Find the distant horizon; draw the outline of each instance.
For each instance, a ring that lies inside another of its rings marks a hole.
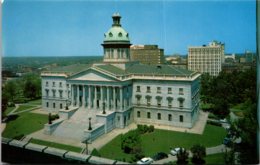
[[[46,1],[42,0],[34,1],[21,0],[17,1],[6,0],[2,5],[2,29],[3,57],[38,56],[38,57],[67,56],[91,56],[102,56],[103,52],[102,44],[104,37],[104,33],[108,31],[112,24],[112,14],[116,12],[120,12],[122,26],[129,34],[132,45],[150,45],[154,44],[163,49],[166,56],[176,54],[187,55],[189,46],[207,45],[211,41],[216,40],[225,44],[225,54],[232,54],[236,52],[243,53],[247,50],[252,52],[256,52],[256,2],[252,0],[244,1],[165,1],[161,0],[155,1],[119,1],[115,0],[99,1]]]

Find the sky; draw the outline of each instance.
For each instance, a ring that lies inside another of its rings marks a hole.
[[[256,2],[252,0],[215,1],[211,0],[203,1],[147,0],[129,1],[131,0],[76,0],[72,1],[66,0],[5,0],[2,5],[2,36],[3,56],[84,56],[103,55],[103,49],[101,45],[104,39],[104,35],[110,28],[112,24],[112,14],[116,12],[120,12],[122,26],[129,34],[132,45],[155,44],[164,50],[164,55],[181,54],[187,54],[188,46],[200,46],[206,44],[214,40],[225,43],[225,53],[243,53],[248,50],[256,53]]]

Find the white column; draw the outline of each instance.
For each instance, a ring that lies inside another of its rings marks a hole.
[[[88,109],[92,108],[91,107],[91,87],[92,86],[88,85]]]
[[[123,88],[123,97],[124,109],[128,108],[127,107],[127,104],[126,104],[128,96],[127,95],[127,86]]]
[[[85,85],[83,85],[83,91],[82,104],[85,109]]]
[[[101,97],[99,102],[99,106],[102,111],[103,109],[103,102],[104,104],[103,95],[103,86],[100,86],[100,94],[101,92],[100,97]]]
[[[72,97],[71,98],[71,103],[73,107],[74,105],[74,85],[71,85],[71,93]]]
[[[77,85],[77,106],[80,106],[79,101],[79,85]]]
[[[97,108],[97,103],[96,105],[97,101],[97,86],[94,86],[94,101],[93,99],[94,107],[95,111]]]
[[[113,107],[115,111],[116,109],[116,94],[115,89],[116,87],[114,85],[113,90],[113,104],[114,102]]]
[[[123,89],[121,85],[120,87],[120,100],[119,98],[120,102],[120,110],[123,110]]]
[[[106,90],[106,109],[109,109],[109,91],[108,93],[109,87],[107,85]]]

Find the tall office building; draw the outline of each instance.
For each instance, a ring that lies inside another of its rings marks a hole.
[[[209,45],[197,46],[192,46],[188,48],[188,69],[193,71],[197,71],[201,73],[208,73],[213,76],[218,76],[219,72],[221,72],[222,68],[222,63],[224,63],[224,50],[225,46],[223,43],[215,41],[211,42],[210,41]]]
[[[130,56],[132,61],[139,61],[140,63],[147,64],[163,64],[164,62],[164,50],[159,48],[158,49],[158,45],[132,45],[130,48]]]

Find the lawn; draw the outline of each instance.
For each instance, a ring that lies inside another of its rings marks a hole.
[[[23,104],[25,105],[19,105],[19,108],[14,112],[18,112],[30,109],[35,107],[37,107],[33,105],[29,105]]]
[[[15,109],[15,107],[7,107],[7,108],[4,112],[5,115],[8,115],[11,111]]]
[[[209,147],[216,146],[221,144],[227,132],[221,127],[209,125],[206,125],[204,132],[202,135],[187,133],[171,131],[155,129],[155,131],[147,134],[141,135],[141,143],[145,156],[153,156],[156,152],[161,152],[169,153],[170,147],[184,147],[189,150],[194,144],[201,144],[205,146],[205,147]],[[121,158],[121,160],[124,159],[129,162],[131,156],[122,152],[120,148],[120,135],[119,135],[109,143],[100,149],[100,154],[104,157],[115,159]]]
[[[215,165],[220,164],[222,164],[220,165],[225,164],[224,155],[224,153],[219,153],[217,154],[207,155],[204,160],[206,161],[206,164],[214,164]]]
[[[45,146],[57,148],[66,150],[80,153],[82,149],[83,148],[72,146],[66,145],[58,143],[51,142],[37,139],[31,139],[30,142],[36,144],[45,145]]]
[[[38,100],[33,100],[28,102],[27,104],[40,105],[42,104],[42,100],[40,99],[36,99]]]
[[[2,134],[3,137],[12,138],[22,135],[22,134],[25,135],[32,133],[39,130],[43,128],[45,123],[47,123],[48,119],[48,117],[47,115],[31,113],[29,112],[24,112],[26,113],[19,114],[17,118],[13,120],[8,122],[6,127],[3,133]]]

